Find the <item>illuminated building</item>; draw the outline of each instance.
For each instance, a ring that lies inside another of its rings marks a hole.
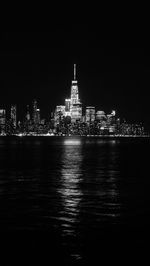
[[[106,119],[106,117],[105,112],[103,111],[97,111],[96,114],[96,120],[101,120],[99,121],[104,120]]]
[[[76,122],[77,120],[81,120],[82,116],[82,109],[81,104],[73,104],[71,108],[71,122]]]
[[[37,123],[40,124],[40,109],[38,107],[37,112]]]
[[[33,102],[33,122],[35,126],[38,126],[40,123],[40,109],[37,108],[37,102],[35,99]]]
[[[26,120],[29,121],[30,121],[30,114],[29,109],[29,105],[27,105]]]
[[[78,91],[78,86],[76,78],[76,64],[74,64],[74,80],[72,81],[71,90],[71,106],[75,104],[76,104],[80,103]]]
[[[114,110],[112,110],[111,115],[114,116],[116,115],[116,111]]]
[[[5,109],[0,109],[0,133],[4,134],[5,133],[6,121],[6,113]]]
[[[86,107],[86,113],[85,120],[86,118],[86,123],[90,123],[95,121],[95,107],[91,106],[87,106],[89,107]]]
[[[116,131],[116,126],[114,125],[110,126],[109,127],[109,133],[115,133]]]
[[[101,121],[100,126],[100,130],[104,130],[106,127],[106,121]]]
[[[55,125],[59,124],[62,119],[65,115],[65,110],[66,106],[64,105],[58,105],[60,106],[56,106],[54,117]]]
[[[35,99],[33,102],[33,123],[36,124],[37,122],[37,102]]]
[[[56,106],[56,108],[55,113],[61,115],[61,116],[65,116],[65,106],[63,105],[58,105],[60,106]]]
[[[111,124],[115,122],[115,118],[116,112],[113,110],[110,115],[109,113],[107,116],[107,120],[108,124]]]
[[[116,117],[116,111],[112,110],[111,114],[108,114],[107,117],[107,127],[109,131],[109,133],[115,133],[117,128]]]
[[[14,105],[11,106],[11,119],[6,121],[6,114],[4,109],[0,109],[0,131],[1,135],[6,134],[10,135],[15,133],[16,134],[32,135],[45,134],[49,135],[50,134],[62,136],[69,136],[76,135],[85,136],[108,135],[129,135],[144,135],[144,127],[140,124],[128,124],[124,121],[122,124],[119,119],[116,115],[116,111],[114,110],[109,114],[105,114],[105,112],[100,110],[96,110],[94,106],[87,106],[84,113],[84,116],[82,116],[82,105],[80,101],[79,94],[78,83],[76,77],[76,64],[74,64],[74,68],[73,79],[71,83],[71,93],[70,98],[65,99],[65,105],[57,105],[54,112],[51,113],[50,120],[41,119],[40,114],[40,110],[36,100],[33,101],[32,106],[32,116],[30,116],[29,108],[28,104],[27,106],[25,119],[21,122],[18,121],[18,126],[16,120],[16,106]]]
[[[76,64],[74,64],[74,80],[72,81],[71,90],[70,108],[71,121],[74,122],[76,122],[76,120],[81,120],[82,116],[82,107],[79,97],[78,87],[78,83],[76,79]]]
[[[70,107],[71,103],[71,99],[65,99],[65,116],[71,116]]]
[[[78,83],[76,79],[76,64],[74,64],[74,79],[72,80],[71,89],[71,98],[69,99],[65,99],[65,105],[56,106],[55,115],[55,119],[54,117],[55,123],[55,125],[60,122],[61,118],[64,117],[71,117],[71,122],[75,123],[75,122],[79,120],[81,121],[82,117],[82,106],[79,97],[78,87]]]
[[[17,123],[16,112],[16,105],[12,105],[11,108],[11,121],[14,128],[16,128]]]

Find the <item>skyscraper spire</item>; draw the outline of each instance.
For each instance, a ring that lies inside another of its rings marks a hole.
[[[74,64],[74,80],[76,80],[76,64]]]

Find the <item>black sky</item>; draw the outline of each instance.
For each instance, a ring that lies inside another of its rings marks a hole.
[[[34,98],[38,99],[41,110],[43,116],[47,116],[56,105],[64,104],[64,99],[70,96],[70,87],[73,76],[73,64],[77,63],[77,77],[79,84],[79,91],[81,100],[84,105],[94,105],[100,110],[109,112],[113,109],[117,110],[121,117],[125,117],[128,120],[143,121],[150,125],[149,114],[149,99],[150,77],[150,65],[149,42],[145,33],[141,34],[132,34],[132,30],[128,32],[120,28],[121,34],[115,34],[112,29],[112,34],[102,34],[102,25],[87,24],[85,23],[63,24],[59,23],[50,26],[48,32],[43,31],[23,32],[25,31],[13,32],[1,32],[0,37],[0,89],[1,93],[0,100],[0,107],[4,106],[8,107],[11,103],[17,103],[21,115],[23,114],[26,104],[30,104]]]

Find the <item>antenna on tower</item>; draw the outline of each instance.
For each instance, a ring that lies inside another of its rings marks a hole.
[[[74,80],[76,80],[76,64],[74,64]]]

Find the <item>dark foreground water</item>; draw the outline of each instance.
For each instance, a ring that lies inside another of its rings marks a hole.
[[[125,262],[129,263],[141,260],[143,262],[149,257],[150,239],[150,139],[107,139],[89,138],[41,137],[13,138],[1,137],[0,142],[0,265],[54,265],[58,263],[62,265],[104,265],[108,263],[121,265]]]

